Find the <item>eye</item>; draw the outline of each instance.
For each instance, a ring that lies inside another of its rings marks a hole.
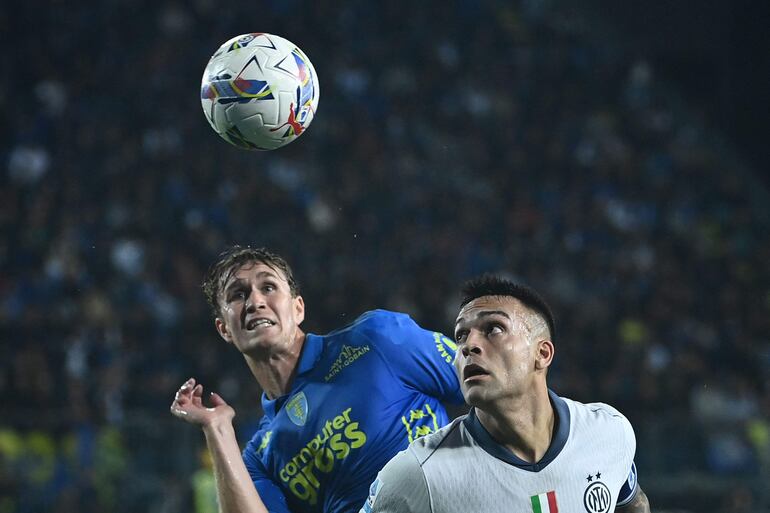
[[[242,289],[236,289],[231,292],[228,297],[228,301],[233,302],[231,301],[243,300],[247,297],[248,293],[246,290]]]
[[[266,293],[272,292],[276,290],[276,286],[274,284],[270,283],[266,283],[262,286],[262,290],[265,294]]]
[[[501,334],[505,331],[501,325],[494,323],[496,324],[491,324],[487,326],[485,331],[486,331],[487,336],[492,336]]]
[[[468,332],[467,330],[460,330],[455,333],[455,341],[459,344],[460,344],[464,343],[467,338]]]

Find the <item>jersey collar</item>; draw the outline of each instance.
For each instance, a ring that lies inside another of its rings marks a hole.
[[[469,413],[463,421],[466,428],[479,445],[487,452],[493,456],[505,462],[527,471],[538,472],[546,467],[549,463],[555,459],[565,446],[570,430],[570,411],[565,401],[549,389],[549,398],[554,408],[556,427],[550,446],[540,461],[533,463],[525,461],[515,455],[509,450],[496,442],[480,422],[475,413],[475,408],[471,409]]]
[[[306,374],[314,368],[324,348],[324,337],[312,334],[306,334],[305,340],[298,364],[297,371],[297,377]]]
[[[302,382],[301,377],[313,370],[323,351],[324,347],[324,337],[308,333],[306,336],[297,366],[297,371],[290,392],[271,401],[263,391],[261,398],[261,402],[264,413],[270,419],[274,418],[289,397],[291,397]]]

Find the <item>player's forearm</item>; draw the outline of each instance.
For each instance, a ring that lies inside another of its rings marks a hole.
[[[650,507],[648,499],[641,487],[632,501],[625,506],[615,509],[616,513],[650,513]]]
[[[232,423],[228,421],[205,426],[203,429],[212,459],[220,508],[220,513],[269,513],[260,498],[242,459]]]

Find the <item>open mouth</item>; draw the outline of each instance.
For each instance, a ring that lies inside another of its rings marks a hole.
[[[463,380],[466,381],[483,376],[489,375],[489,372],[488,372],[480,366],[475,364],[470,364],[465,366],[463,370]]]
[[[268,319],[260,318],[255,318],[247,322],[246,327],[247,330],[254,330],[256,329],[271,326],[276,323]]]

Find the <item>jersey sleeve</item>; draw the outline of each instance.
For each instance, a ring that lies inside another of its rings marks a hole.
[[[377,310],[369,313],[370,317],[365,324],[370,338],[377,340],[377,349],[397,379],[406,385],[427,395],[452,404],[462,404],[464,400],[461,392],[458,378],[453,365],[457,345],[442,333],[423,329],[406,314]]]
[[[397,454],[378,474],[376,480],[371,484],[368,498],[359,513],[428,513],[432,512],[428,487],[423,474],[421,466],[412,451],[408,449]]]
[[[615,410],[616,413],[620,418],[622,425],[623,435],[625,443],[626,455],[629,462],[629,468],[633,468],[635,477],[635,471],[634,460],[636,449],[636,437],[632,425],[625,416]]]
[[[628,467],[630,468],[634,460],[636,448],[636,440],[634,431],[632,425],[625,416],[612,406],[605,403],[591,403],[588,405],[597,411],[602,411],[611,416],[616,423],[613,423],[612,431],[616,434],[612,435],[622,444],[623,455],[628,463]]]
[[[634,463],[632,462],[629,474],[626,480],[621,488],[617,498],[616,508],[620,508],[630,503],[635,497],[639,489],[637,478],[637,471]]]
[[[291,513],[287,504],[285,496],[280,488],[269,476],[264,466],[255,453],[254,445],[252,440],[247,446],[242,455],[247,470],[262,501],[270,513]]]
[[[630,503],[635,497],[638,491],[639,487],[637,479],[637,472],[634,460],[636,449],[636,440],[634,431],[632,426],[626,417],[613,407],[609,405],[601,403],[596,404],[604,409],[614,418],[620,423],[621,437],[623,441],[624,457],[629,469],[629,473],[619,490],[615,507],[620,508]]]

